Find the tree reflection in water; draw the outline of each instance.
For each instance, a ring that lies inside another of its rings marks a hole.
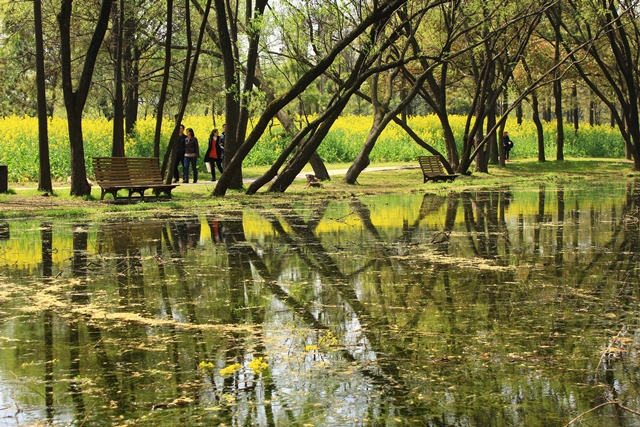
[[[6,253],[22,250],[24,259],[35,242],[40,241],[36,279],[17,262],[1,263],[0,275],[11,279],[11,287],[2,287],[1,402],[21,408],[20,417],[4,417],[8,424],[33,423],[101,425],[356,425],[562,425],[600,403],[615,401],[638,411],[636,326],[638,322],[639,182],[622,187],[590,188],[545,184],[533,190],[466,191],[458,194],[357,199],[299,206],[287,203],[250,210],[84,224],[57,222],[28,224],[11,223],[11,236],[1,244]],[[633,414],[615,405],[606,405],[584,416],[586,422],[613,415],[627,424],[638,423]]]

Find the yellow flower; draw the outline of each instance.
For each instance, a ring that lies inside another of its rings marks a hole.
[[[199,368],[204,371],[207,370],[214,370],[212,369],[216,366],[211,362],[200,361]]]
[[[305,347],[305,351],[308,352],[313,351],[318,349],[318,346],[316,345],[306,345]]]
[[[234,374],[238,371],[240,370],[241,366],[238,362],[234,364],[230,365],[220,370],[220,374],[223,376],[229,376]]]
[[[249,364],[249,368],[252,370],[254,374],[260,375],[262,374],[264,370],[268,368],[268,363],[264,362],[262,357],[259,357],[252,359],[250,363]]]

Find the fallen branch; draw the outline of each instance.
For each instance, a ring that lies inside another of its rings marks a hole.
[[[631,413],[635,415],[640,416],[640,412],[628,408],[623,405],[617,400],[605,402],[580,414],[573,419],[568,423],[563,426],[568,427],[584,416],[601,408],[608,405],[616,405],[621,409]]]

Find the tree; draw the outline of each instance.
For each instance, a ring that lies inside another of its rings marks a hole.
[[[488,10],[486,3],[477,11],[475,25],[477,29],[475,33],[467,33],[464,38],[468,44],[479,44],[483,48],[470,51],[469,56],[463,56],[456,65],[473,77],[469,90],[472,101],[472,107],[468,113],[463,140],[463,148],[458,173],[467,173],[472,161],[480,156],[476,163],[476,171],[487,172],[488,157],[486,153],[486,145],[490,140],[490,136],[483,136],[482,131],[487,114],[492,110],[514,72],[515,67],[520,61],[530,40],[545,11],[552,3],[531,2],[512,5],[508,8],[500,7],[494,10]],[[494,128],[501,125],[506,118],[507,110],[495,124]],[[534,87],[530,87],[525,91],[526,95]],[[499,23],[489,24],[495,21]],[[514,107],[520,104],[516,102]]]
[[[180,107],[176,117],[174,129],[165,154],[162,166],[162,171],[166,183],[170,184],[173,177],[173,172],[177,156],[175,145],[178,136],[178,132],[189,101],[189,95],[192,87],[196,72],[199,58],[201,53],[202,45],[207,24],[208,15],[211,9],[212,0],[207,0],[202,19],[195,48],[193,48],[191,36],[191,24],[190,5],[189,0],[185,0],[186,17],[188,46],[183,76]]]
[[[39,171],[38,190],[49,192],[53,192],[51,177],[50,159],[49,152],[46,94],[44,60],[44,46],[42,30],[42,13],[41,0],[34,0],[34,27],[36,46],[36,75],[37,97],[38,122],[39,134]]]
[[[342,51],[359,36],[376,23],[385,21],[407,0],[389,0],[378,4],[370,14],[366,16],[351,30],[335,43],[325,56],[321,57],[318,62],[301,76],[298,81],[293,83],[288,91],[271,102],[267,104],[262,114],[255,123],[252,131],[238,148],[232,158],[225,159],[225,169],[214,191],[214,195],[223,196],[226,192],[233,177],[240,169],[243,160],[257,142],[272,118],[276,115],[278,111],[284,108],[327,70]],[[223,38],[228,38],[229,34],[224,29],[220,31],[221,37],[221,43],[224,59],[225,75],[227,75],[228,61],[232,59],[231,55],[225,54]],[[229,126],[229,106],[235,107],[233,97],[227,94],[227,126]],[[313,153],[315,147],[304,160],[305,164]],[[296,162],[296,166],[291,171],[299,167],[300,162]],[[216,4],[222,3],[222,0],[216,0]],[[232,74],[225,78],[233,78]]]
[[[115,87],[115,92],[113,102],[113,110],[114,114],[113,121],[113,126],[112,157],[125,157],[124,139],[125,135],[124,128],[124,106],[122,73],[124,21],[124,0],[120,0],[114,4],[113,11],[114,19],[113,32],[116,39],[116,54],[114,79]]]
[[[640,71],[637,59],[637,53],[640,48],[640,30],[637,17],[637,5],[634,1],[624,0],[619,1],[607,0],[595,3],[572,0],[566,2],[567,12],[564,19],[559,21],[565,31],[567,38],[563,45],[571,55],[578,73],[594,93],[607,105],[622,135],[634,161],[634,170],[640,170],[640,119],[639,115]],[[591,62],[584,62],[573,51],[577,47],[590,57]]]
[[[73,0],[62,0],[61,8],[58,17],[60,32],[60,45],[62,80],[62,86],[68,123],[70,145],[71,179],[71,195],[78,196],[90,195],[91,187],[87,181],[84,148],[82,126],[82,115],[89,91],[98,54],[108,26],[111,6],[113,0],[102,0],[99,15],[96,22],[96,26],[84,58],[83,68],[76,90],[73,86],[71,38],[70,32]]]
[[[159,158],[160,156],[160,144],[164,107],[166,99],[171,67],[172,50],[173,16],[173,0],[167,0],[166,17],[165,51],[163,76],[156,113],[156,126],[153,147],[154,157]]]
[[[562,105],[562,81],[557,75],[553,85],[553,95],[555,103],[556,129],[556,160],[560,161],[564,161],[564,127]],[[562,2],[558,2],[555,7],[549,8],[547,12],[547,17],[553,28],[554,34],[554,61],[557,63],[560,59],[562,43],[561,23],[562,17]]]

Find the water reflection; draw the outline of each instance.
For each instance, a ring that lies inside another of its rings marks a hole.
[[[603,407],[582,416],[586,423],[614,415],[624,426],[640,423],[627,408],[638,411],[638,276],[640,182],[593,188],[546,184],[531,190],[468,191],[449,195],[391,196],[302,205],[280,203],[259,209],[89,223],[23,221],[10,224],[13,232],[2,245],[0,301],[3,320],[0,324],[0,415],[6,425],[33,423],[92,425],[331,425],[563,425],[601,403]]]

